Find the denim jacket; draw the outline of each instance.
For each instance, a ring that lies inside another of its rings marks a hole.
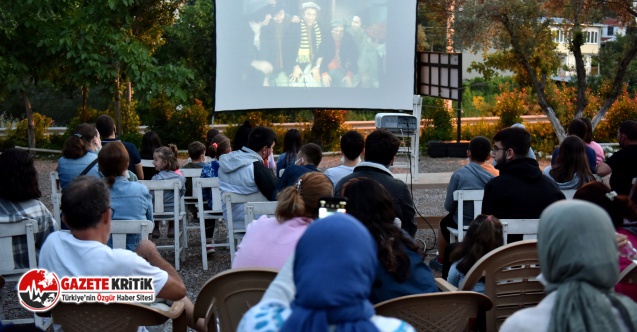
[[[58,166],[57,170],[59,175],[60,185],[63,190],[73,179],[81,174],[84,170],[93,160],[97,159],[97,154],[91,151],[90,151],[82,157],[75,159],[71,159],[63,157],[58,159]],[[98,165],[97,163],[85,174],[100,178],[102,177],[98,170]]]
[[[154,221],[153,216],[153,211],[152,198],[146,186],[136,182],[130,182],[123,176],[118,176],[110,191],[111,195],[111,207],[114,211],[112,218],[114,220],[147,220]],[[134,251],[141,239],[141,234],[128,234],[126,241],[126,249]],[[107,244],[112,248],[112,237]]]

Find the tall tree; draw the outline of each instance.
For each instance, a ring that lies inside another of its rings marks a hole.
[[[559,68],[559,59],[551,31],[551,26],[559,25],[570,33],[569,46],[575,57],[577,80],[577,102],[572,114],[574,118],[581,117],[588,103],[586,94],[587,86],[583,55],[581,49],[585,37],[582,31],[583,26],[594,22],[605,14],[623,18],[623,22],[628,28],[629,43],[623,52],[604,102],[593,119],[593,125],[596,126],[621,92],[626,70],[637,53],[637,30],[632,28],[635,24],[635,13],[632,1],[620,0],[539,0],[535,1],[515,0],[458,0],[455,22],[455,34],[463,42],[465,47],[475,50],[485,50],[493,47],[499,51],[488,57],[484,65],[476,67],[486,72],[492,67],[512,70],[532,86],[538,97],[538,103],[549,119],[560,142],[565,136],[565,131],[548,99],[546,92],[547,81]],[[440,8],[440,1],[422,0],[434,8]],[[440,19],[449,14],[438,10]],[[559,16],[560,20],[550,19]]]

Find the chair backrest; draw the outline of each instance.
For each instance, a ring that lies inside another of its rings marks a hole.
[[[194,183],[193,179],[201,177],[201,168],[182,168],[179,169],[182,174],[186,179],[186,193],[184,199],[190,204],[194,204],[196,199],[194,192]]]
[[[111,331],[116,332],[137,331],[139,326],[150,326],[163,324],[169,319],[173,319],[173,331],[186,331],[186,315],[183,303],[178,301],[173,303],[171,307],[166,310],[162,310],[149,305],[130,303],[111,303],[107,304],[97,303],[79,303],[81,304],[59,302],[51,311],[54,322],[60,325],[65,332],[86,332]]]
[[[208,203],[203,201],[202,193],[204,188],[207,188],[211,190],[213,206],[211,212],[222,212],[221,193],[219,187],[219,178],[193,178],[193,196],[198,199],[198,210],[203,212],[203,205],[199,206],[199,200],[201,199],[201,204],[206,204]]]
[[[454,200],[458,202],[458,242],[462,242],[464,235],[465,228],[463,223],[464,209],[464,201],[473,201],[474,213],[474,219],[481,213],[482,203],[483,198],[484,194],[484,190],[457,190],[453,192]]]
[[[183,197],[180,198],[180,190],[182,187],[182,183],[177,179],[172,180],[140,180],[139,182],[147,187],[153,196],[153,212],[154,218],[179,220],[180,207],[184,205],[179,202],[183,200]],[[164,204],[164,191],[168,191],[173,190],[174,204],[174,211],[170,212],[166,212]]]
[[[3,275],[9,281],[17,281],[23,273],[33,268],[37,268],[37,263],[35,243],[35,235],[38,231],[38,225],[36,220],[27,219],[13,223],[4,223],[0,224],[0,275]],[[26,241],[28,252],[28,268],[18,268],[15,264],[13,254],[13,242],[11,238],[15,236],[26,236]]]
[[[537,239],[537,236],[539,224],[539,219],[499,219],[503,225],[504,244],[507,244],[507,236],[512,234],[523,235],[523,240],[532,240]]]
[[[111,233],[113,241],[113,248],[117,248],[126,249],[126,235],[131,234],[141,234],[141,239],[148,239],[148,235],[154,227],[154,222],[147,220],[111,220]]]
[[[637,264],[633,262],[632,264],[627,267],[622,271],[621,272],[619,278],[619,282],[622,283],[637,284]]]
[[[250,223],[258,218],[263,215],[267,215],[269,217],[274,217],[278,205],[278,201],[271,201],[269,202],[247,202],[244,207],[245,220],[246,230]]]
[[[484,278],[485,288],[485,295],[492,299],[494,306],[492,310],[486,313],[486,331],[497,331],[505,319],[520,309],[537,305],[544,296],[544,287],[536,278],[540,273],[540,269],[537,250],[537,239],[517,242],[503,246],[492,251],[477,261],[465,276],[458,290],[471,290],[480,279]]]
[[[238,216],[232,216],[235,211],[232,207],[235,205],[241,204],[243,205],[248,202],[268,202],[269,200],[260,192],[244,195],[230,192],[226,192],[222,194],[222,199],[225,204],[228,223],[230,223]],[[236,231],[245,231],[245,227],[243,230],[233,230]]]
[[[219,331],[236,331],[239,323],[242,317],[249,309],[260,301],[267,288],[276,276],[278,271],[272,269],[258,268],[251,268],[249,269],[235,269],[222,272],[214,276],[206,282],[197,296],[194,308],[194,319],[205,318],[208,323],[208,331],[217,331],[216,324],[218,319]]]
[[[153,160],[151,159],[141,159],[141,163],[142,167],[147,167],[152,168],[156,167],[153,164]]]
[[[449,292],[422,294],[406,296],[400,297],[382,302],[375,305],[375,310],[378,315],[398,318],[410,324],[418,331],[438,331],[442,332],[453,331],[468,331],[471,318],[477,318],[479,312],[490,310],[493,304],[490,298],[482,294],[470,291],[458,291],[454,292]]]

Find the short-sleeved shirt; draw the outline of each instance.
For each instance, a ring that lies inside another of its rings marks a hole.
[[[627,145],[607,159],[606,164],[613,170],[610,179],[610,185],[613,190],[622,195],[629,195],[632,184],[632,179],[637,177],[637,145]]]
[[[153,285],[156,296],[165,285],[168,279],[168,273],[154,266],[133,252],[123,249],[112,249],[104,244],[97,241],[76,239],[71,233],[63,232],[55,232],[48,237],[43,246],[39,260],[39,267],[55,273],[60,278],[68,276],[146,276],[153,277]]]

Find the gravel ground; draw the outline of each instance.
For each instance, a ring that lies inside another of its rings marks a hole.
[[[201,250],[199,240],[199,230],[189,230],[188,243],[185,262],[182,263],[180,273],[186,285],[189,297],[194,301],[199,291],[206,281],[216,274],[230,268],[230,258],[228,250],[218,248],[216,253],[208,256],[209,270],[202,271]],[[431,189],[429,190],[413,190],[413,196],[415,205],[419,214],[423,216],[441,216],[447,214],[443,207],[446,189]],[[435,173],[444,172],[452,172],[468,163],[465,158],[431,158],[422,155],[419,162],[419,172]],[[42,200],[52,212],[52,206],[50,201],[51,185],[49,173],[55,169],[57,164],[55,156],[37,158],[35,163],[39,176],[39,183],[42,194]],[[30,314],[19,306],[15,292],[15,283],[10,283],[4,288],[2,298],[4,302],[7,318],[28,318]],[[433,249],[435,238],[434,232],[430,229],[419,229],[415,237],[428,245],[425,260],[429,261],[437,252]],[[338,165],[340,157],[326,156],[319,166],[321,170]],[[165,250],[161,251],[164,258],[171,263],[174,263],[174,255],[172,251]],[[158,243],[168,241],[165,237],[165,225],[162,234],[164,234]],[[225,229],[221,228],[218,236],[224,236]],[[406,169],[395,169],[394,172],[406,172]],[[6,311],[7,306],[19,307]],[[435,276],[441,276],[437,272]]]

